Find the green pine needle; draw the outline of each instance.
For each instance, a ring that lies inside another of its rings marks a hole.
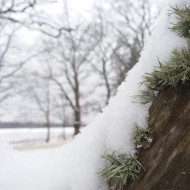
[[[186,7],[182,9],[181,9],[177,7],[172,7],[172,13],[176,14],[177,18],[178,21],[171,28],[172,31],[177,33],[180,37],[190,38],[190,7]]]
[[[170,86],[175,87],[180,84],[184,84],[188,81],[190,80],[190,51],[187,49],[184,48],[180,50],[176,49],[173,51],[169,60],[168,62],[169,63],[163,64],[161,62],[160,67],[154,69],[154,71],[150,74],[146,74],[146,75],[143,82],[148,88],[154,90],[154,91],[158,91],[166,87]]]
[[[100,175],[107,179],[109,185],[109,189],[112,190],[123,190],[123,186],[126,184],[128,180],[134,180],[138,179],[138,175],[143,167],[141,164],[135,157],[127,155],[124,154],[118,155],[114,152],[111,154],[107,154],[103,155],[103,159],[104,159],[109,163],[100,171]]]
[[[137,98],[137,102],[141,103],[142,104],[146,104],[152,102],[156,99],[157,95],[157,93],[153,90],[149,88],[144,89],[146,90],[141,90],[138,95],[134,96],[135,101]]]
[[[134,136],[134,139],[137,144],[140,144],[142,140],[145,140],[149,142],[151,138],[150,139],[151,133],[151,132],[149,128],[147,127],[142,127],[144,128],[137,126],[136,129]]]

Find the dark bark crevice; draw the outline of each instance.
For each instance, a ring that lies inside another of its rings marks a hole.
[[[180,85],[179,87],[173,88],[169,87],[164,90],[160,92],[157,98],[153,103],[149,110],[149,125],[155,137],[154,141],[152,145],[149,149],[143,150],[139,153],[139,160],[145,168],[146,172],[142,171],[137,181],[132,181],[127,184],[125,189],[128,190],[189,190],[190,188],[190,121],[190,85],[188,84],[186,85]]]

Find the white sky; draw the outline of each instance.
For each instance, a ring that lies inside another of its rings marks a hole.
[[[82,10],[88,10],[92,7],[94,0],[68,0],[68,4],[71,4],[69,5],[75,9]]]
[[[6,102],[3,110],[0,110],[0,114],[1,120],[6,121],[14,120],[16,119],[20,120],[20,117],[18,117],[18,109],[20,109],[20,106],[19,106],[21,102],[20,98],[16,97],[18,98],[11,99],[11,101]],[[86,11],[90,11],[93,5],[94,1],[95,0],[67,0],[68,6],[71,10],[81,13],[85,14]],[[36,39],[39,34],[39,32],[32,31],[32,32],[27,29],[23,28],[18,35],[18,37],[20,41],[21,44],[22,42],[24,46],[29,47],[33,45],[33,43],[35,43]],[[48,5],[44,5],[44,4],[39,7],[38,8],[46,12],[51,15],[52,13],[52,17],[54,14],[55,16],[60,14],[63,12],[64,2],[65,0],[57,0],[57,3],[51,3]],[[22,36],[22,38],[19,37]],[[11,110],[10,108],[11,106]]]
[[[14,100],[8,101],[8,102],[5,106],[6,110],[2,111],[4,112],[2,114],[0,109],[0,116],[1,120],[7,121],[16,119],[20,120],[20,117],[16,117],[20,114],[18,114],[18,108],[20,111],[20,105],[22,101],[19,99],[15,98]],[[78,12],[85,14],[86,11],[89,12],[95,2],[95,0],[67,0],[67,2],[69,8]],[[48,5],[43,5],[42,9],[50,14],[54,15],[58,15],[62,13],[63,11],[63,9],[64,1],[66,1],[66,0],[57,0],[57,3],[52,3]],[[28,31],[25,29],[24,28],[21,34],[22,38],[20,38],[20,42],[26,45],[32,46],[33,43],[36,43],[36,36],[38,36],[38,32],[32,32]],[[34,68],[35,68],[36,63],[31,67]],[[37,68],[39,67],[37,64]],[[105,0],[101,0],[103,1]]]
[[[64,1],[65,2],[67,2],[68,6],[73,9],[80,12],[85,11],[89,11],[91,8],[94,2],[94,0],[57,0],[57,3],[53,3],[53,4],[46,5],[46,8],[45,8],[49,13],[54,14],[58,14],[62,12],[63,8]]]

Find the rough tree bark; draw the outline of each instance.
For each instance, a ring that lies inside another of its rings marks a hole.
[[[190,121],[190,83],[176,88],[169,87],[160,93],[150,108],[149,125],[154,135],[154,142],[151,147],[145,150],[141,150],[139,153],[139,160],[145,168],[146,171],[142,171],[137,181],[130,181],[126,186],[125,190],[189,190],[190,188]]]

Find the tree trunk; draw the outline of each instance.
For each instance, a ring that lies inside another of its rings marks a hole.
[[[78,79],[78,76],[79,75],[75,74],[75,119],[74,128],[75,130],[74,135],[77,135],[80,131],[81,114],[80,99],[79,83]]]
[[[78,135],[76,134],[80,133],[80,111],[76,110],[75,115],[74,131],[75,129],[74,134],[74,135]]]
[[[62,125],[63,129],[63,140],[66,140],[66,135],[65,126],[66,128],[64,121]]]
[[[50,126],[49,119],[47,123],[46,122],[47,131],[46,142],[48,143],[50,140]]]
[[[139,160],[142,164],[146,171],[142,171],[140,175],[138,180],[134,181],[130,181],[126,186],[125,190],[189,190],[190,188],[190,121],[190,84],[174,88],[169,87],[159,94],[157,98],[154,102],[150,108],[149,125],[154,135],[154,141],[152,145],[149,149],[139,151]]]

